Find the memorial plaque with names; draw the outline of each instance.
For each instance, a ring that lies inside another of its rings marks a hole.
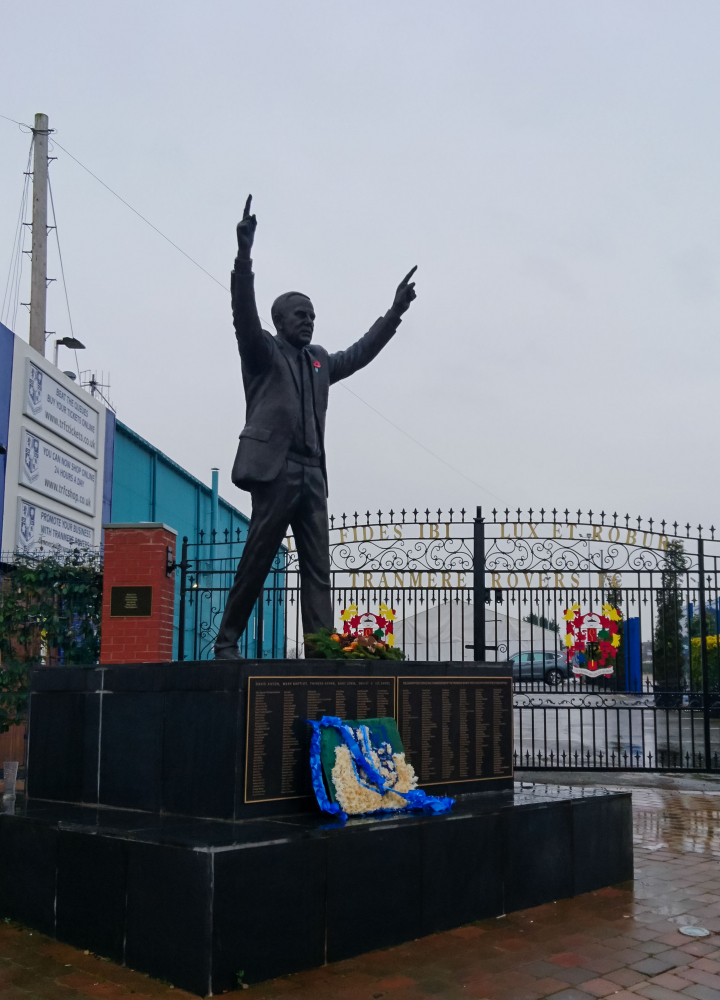
[[[512,728],[513,724],[512,683],[510,677],[398,677],[398,726],[406,757],[418,776],[419,786],[444,785],[512,778]]]
[[[248,677],[245,784],[245,803],[300,798],[312,795],[309,764],[310,728],[304,720],[318,720],[325,715],[337,716],[343,719],[357,719],[395,716],[395,677],[270,677]]]
[[[112,586],[111,591],[111,600],[110,617],[152,617],[152,586]]]

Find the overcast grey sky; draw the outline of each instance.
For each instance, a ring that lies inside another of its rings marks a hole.
[[[235,250],[235,226],[249,191],[259,220],[254,255],[260,314],[268,319],[272,298],[291,287],[311,294],[317,313],[315,340],[331,350],[346,347],[390,306],[396,282],[417,262],[417,298],[395,338],[375,362],[346,382],[350,389],[474,482],[441,464],[339,385],[331,393],[327,435],[331,511],[486,506],[579,507],[718,525],[720,473],[717,451],[720,255],[719,145],[720,7],[716,0],[494,0],[360,0],[236,0],[4,3],[0,28],[1,113],[27,123],[38,110],[48,114],[58,141],[226,285]],[[228,477],[245,410],[227,292],[180,255],[57,148],[51,170],[75,333],[87,345],[82,364],[112,372],[112,396],[119,418],[206,482],[217,464],[223,496],[248,511],[249,495],[234,489]],[[0,277],[5,283],[30,139],[16,126],[0,119]],[[59,281],[49,291],[48,329],[69,333]],[[20,309],[16,332],[27,338],[27,310]]]

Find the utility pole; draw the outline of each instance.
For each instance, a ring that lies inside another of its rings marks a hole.
[[[48,180],[48,138],[49,132],[47,115],[39,113],[35,115],[33,177],[33,199],[30,316],[30,346],[45,356],[47,274],[47,202]]]

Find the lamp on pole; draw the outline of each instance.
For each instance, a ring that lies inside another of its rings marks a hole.
[[[63,346],[74,350],[85,349],[85,345],[76,338],[68,336],[55,340],[54,355],[54,365],[58,368],[58,361],[59,347]]]

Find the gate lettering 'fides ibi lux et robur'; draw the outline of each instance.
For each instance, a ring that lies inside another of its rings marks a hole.
[[[465,560],[472,544],[472,522],[381,523],[331,528],[332,571],[347,577],[345,585],[354,589],[464,589],[473,587],[472,563]],[[591,585],[616,588],[622,586],[621,574],[597,566],[587,543],[617,544],[662,553],[668,550],[669,536],[663,533],[612,525],[593,525],[519,521],[515,522],[485,522],[485,550],[496,548],[500,554],[504,542],[521,541],[530,546],[524,571],[508,572],[486,566],[486,587],[497,590],[531,588],[563,589]],[[552,555],[563,542],[586,547],[584,568],[551,567]],[[285,541],[291,562],[296,555],[294,540],[290,535]],[[427,564],[433,561],[443,567],[433,571]],[[422,547],[413,553],[413,541]],[[436,559],[430,558],[434,547]],[[593,580],[586,578],[592,570]]]

